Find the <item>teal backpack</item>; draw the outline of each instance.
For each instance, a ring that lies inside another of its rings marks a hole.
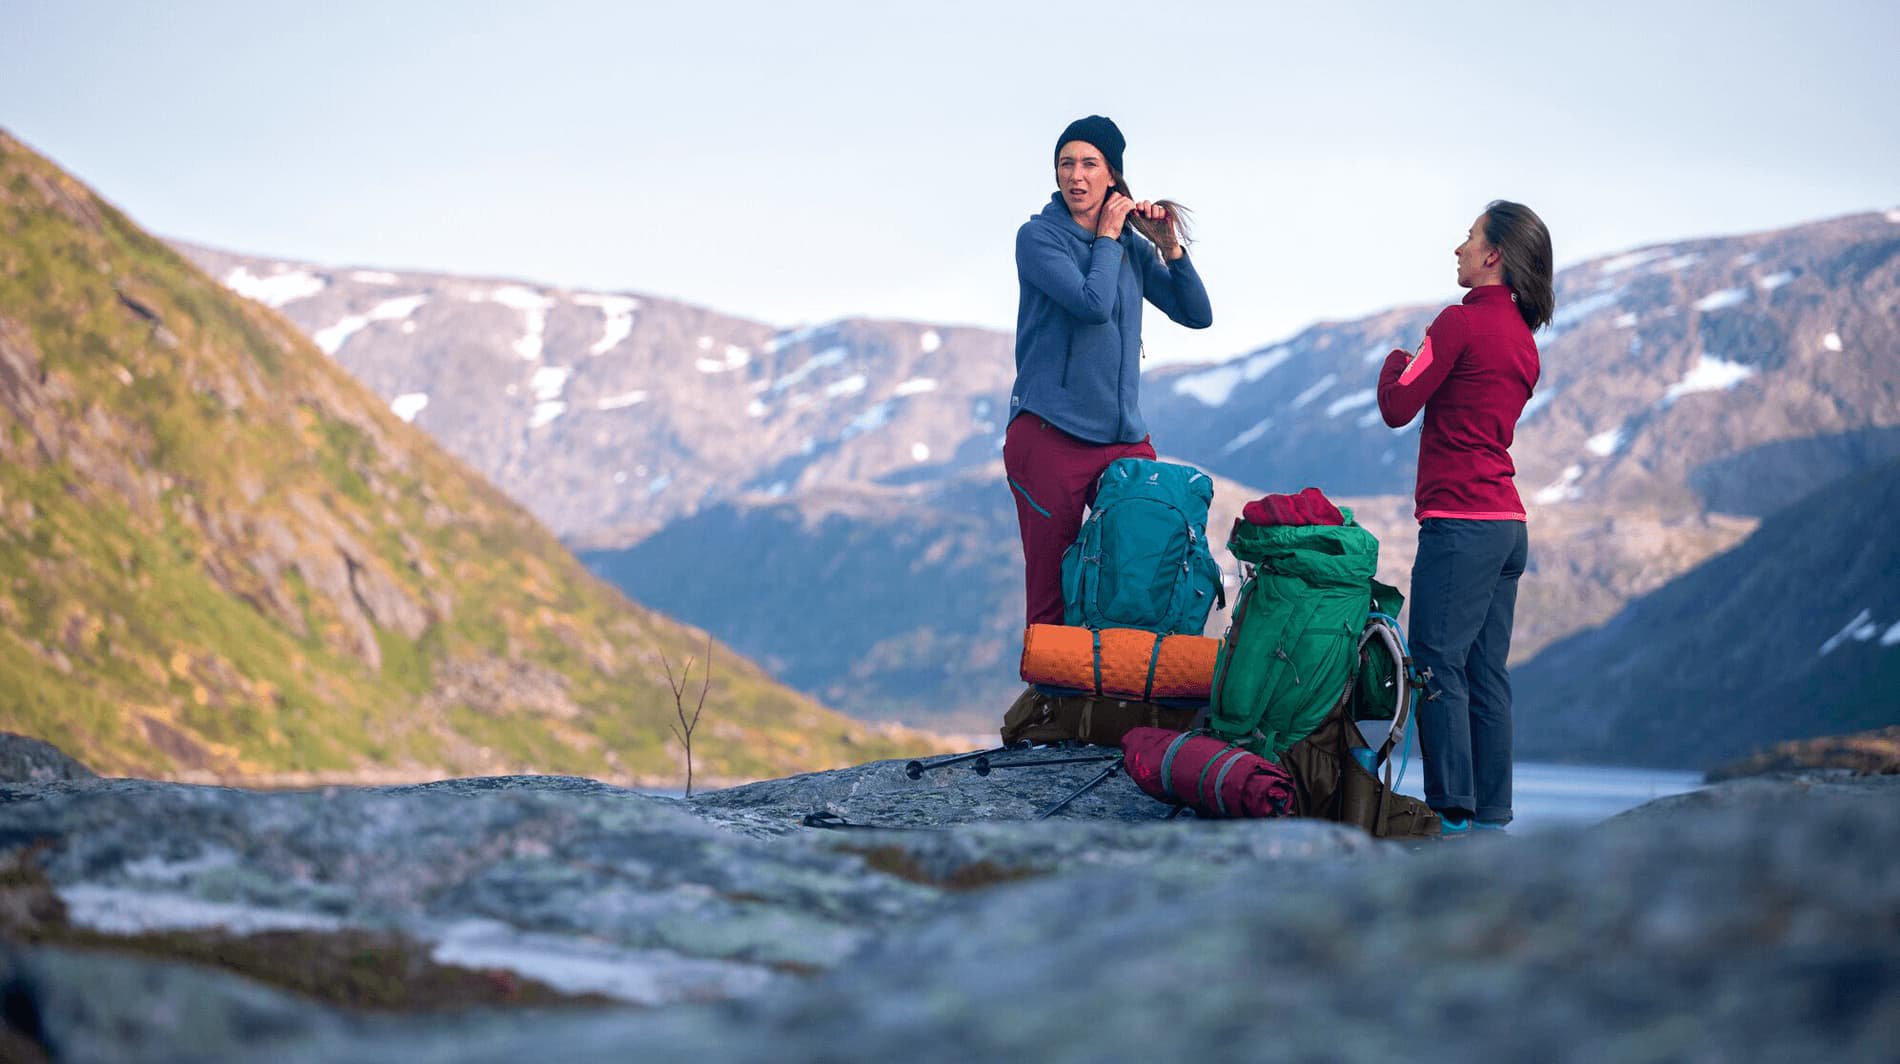
[[[1116,627],[1142,629],[1161,634],[1200,635],[1216,602],[1225,603],[1219,569],[1209,550],[1205,529],[1213,491],[1211,477],[1189,466],[1125,457],[1110,463],[1100,476],[1089,518],[1063,559],[1064,624],[1099,629]]]
[[[1312,732],[1350,696],[1356,696],[1365,717],[1379,718],[1382,701],[1389,707],[1397,690],[1390,677],[1361,668],[1362,644],[1377,587],[1381,608],[1398,609],[1397,591],[1374,581],[1379,545],[1370,532],[1355,523],[1350,510],[1343,509],[1344,525],[1266,526],[1238,521],[1228,543],[1231,553],[1252,568],[1241,586],[1216,663],[1210,699],[1209,730],[1271,760]]]

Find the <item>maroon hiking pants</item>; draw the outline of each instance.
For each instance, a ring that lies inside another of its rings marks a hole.
[[[1157,458],[1148,438],[1132,444],[1094,444],[1069,435],[1027,411],[1014,418],[1008,427],[1004,449],[1005,470],[1017,510],[1024,555],[1027,624],[1063,624],[1064,604],[1061,583],[1061,557],[1079,534],[1085,508],[1092,503],[1100,474],[1111,461],[1124,457]]]

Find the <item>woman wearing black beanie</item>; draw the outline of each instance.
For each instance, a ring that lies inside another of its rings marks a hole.
[[[1207,293],[1185,250],[1181,208],[1167,201],[1134,201],[1123,176],[1124,137],[1110,118],[1093,115],[1072,122],[1057,139],[1054,158],[1057,189],[1047,204],[1017,231],[1016,254],[1020,293],[1015,346],[1016,378],[1012,388],[1003,459],[1017,509],[1025,559],[1026,623],[1062,623],[1061,557],[1078,532],[1098,476],[1109,463],[1120,457],[1156,458],[1139,407],[1142,306],[1144,299],[1184,326],[1204,329],[1213,321]]]

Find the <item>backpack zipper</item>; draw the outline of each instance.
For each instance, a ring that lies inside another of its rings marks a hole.
[[[1297,666],[1292,660],[1283,647],[1276,647],[1275,656],[1289,665],[1293,672],[1294,679],[1296,686],[1303,685],[1302,679],[1298,671]]]

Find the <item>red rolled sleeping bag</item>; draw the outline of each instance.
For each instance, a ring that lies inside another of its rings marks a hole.
[[[1147,794],[1169,804],[1189,806],[1204,818],[1257,818],[1292,816],[1295,794],[1293,781],[1286,768],[1212,736],[1147,727],[1128,730],[1121,740],[1126,774]]]

